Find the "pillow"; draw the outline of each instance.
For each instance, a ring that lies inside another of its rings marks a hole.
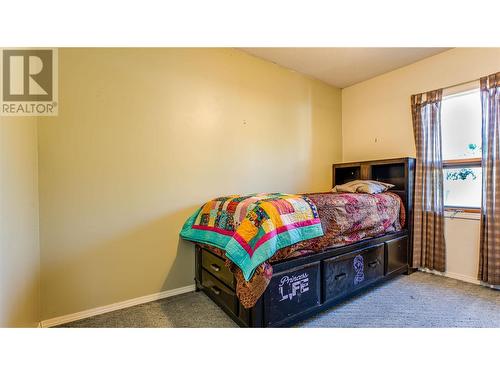
[[[356,180],[347,183],[335,186],[332,190],[332,192],[362,193],[367,193],[372,194],[381,193],[395,186],[395,185],[378,181],[370,180]]]
[[[349,182],[339,185],[337,185],[332,189],[332,192],[340,192],[355,193],[357,188],[356,183],[357,185],[360,181],[361,180],[357,180]]]

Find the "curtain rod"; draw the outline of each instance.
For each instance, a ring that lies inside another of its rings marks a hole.
[[[421,93],[423,95],[429,92],[441,89],[442,91],[446,90],[461,86],[469,84],[480,81],[479,77],[478,79],[475,79],[468,81],[452,85],[444,87],[426,91]],[[420,95],[419,93],[418,95]]]
[[[474,79],[469,81],[456,84],[448,86],[442,88],[442,90],[450,89],[456,87],[466,85],[471,83],[478,82],[481,80],[479,79]]]

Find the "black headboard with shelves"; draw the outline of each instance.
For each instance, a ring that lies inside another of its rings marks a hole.
[[[402,158],[377,160],[356,162],[340,163],[333,165],[332,186],[348,182],[359,179],[364,180],[374,180],[389,183],[396,186],[389,190],[397,194],[401,197],[407,213],[407,228],[411,223],[413,203],[414,183],[415,158],[406,157]]]

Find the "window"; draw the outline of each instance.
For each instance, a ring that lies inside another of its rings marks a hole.
[[[444,204],[446,208],[478,211],[481,205],[482,170],[481,165],[482,146],[481,139],[481,104],[479,88],[448,95],[443,97],[441,112],[443,168],[444,180]]]

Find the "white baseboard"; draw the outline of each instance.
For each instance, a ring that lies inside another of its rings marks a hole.
[[[118,310],[137,305],[158,300],[165,298],[190,292],[195,291],[195,284],[179,288],[160,292],[119,302],[104,306],[94,308],[75,313],[53,318],[40,322],[41,328],[51,327],[86,318]]]
[[[419,271],[430,273],[437,275],[451,278],[478,285],[479,285],[491,288],[491,289],[500,290],[500,285],[492,285],[479,280],[473,277],[465,275],[463,275],[451,272],[441,272],[424,268],[419,268]]]
[[[432,270],[425,268],[419,268],[419,270],[425,272],[441,276],[449,277],[450,278],[455,279],[474,284],[479,285],[483,285],[480,281],[473,277],[465,275],[463,275],[451,272],[443,272]]]
[[[481,283],[477,278],[465,275],[449,272],[445,272],[444,276],[459,280],[466,282],[475,284],[480,285]]]

